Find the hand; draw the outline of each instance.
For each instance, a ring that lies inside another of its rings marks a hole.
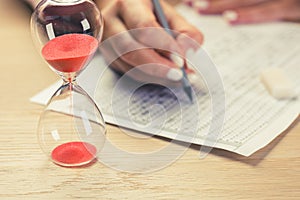
[[[151,0],[98,0],[96,2],[100,7],[104,20],[104,40],[105,48],[102,48],[102,52],[105,58],[112,61],[111,67],[121,73],[125,73],[137,67],[134,73],[127,74],[138,81],[149,82],[179,81],[182,77],[182,73],[178,67],[183,64],[183,60],[179,56],[183,56],[188,49],[192,49],[196,50],[198,44],[202,43],[203,37],[201,33],[194,27],[185,21],[173,8],[163,1],[161,1],[162,6],[169,23],[171,29],[177,32],[175,39],[166,33],[158,23],[154,14]],[[187,38],[193,38],[193,40]],[[125,54],[122,52],[128,52]],[[113,58],[117,58],[115,61]]]
[[[234,24],[238,24],[255,23],[273,21],[283,20],[294,21],[300,21],[300,0],[184,0],[187,4],[193,7],[202,14],[222,14],[229,23]]]

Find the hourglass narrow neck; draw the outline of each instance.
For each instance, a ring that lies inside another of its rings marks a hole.
[[[73,84],[77,84],[76,82],[77,74],[75,73],[64,73],[62,74],[61,75],[62,79],[64,84],[71,84],[69,83]]]

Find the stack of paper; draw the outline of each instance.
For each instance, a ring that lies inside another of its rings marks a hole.
[[[300,90],[300,44],[300,25],[290,23],[274,23],[233,27],[229,26],[220,17],[214,16],[205,17],[193,12],[187,7],[180,5],[177,10],[205,34],[205,43],[204,47],[216,66],[222,80],[225,93],[225,101],[217,105],[212,102],[213,91],[204,94],[201,85],[196,82],[192,82],[196,100],[195,104],[187,103],[185,93],[179,88],[171,89],[158,86],[146,85],[132,92],[128,89],[134,82],[126,80],[126,84],[120,83],[120,77],[109,69],[101,56],[97,55],[79,78],[78,82],[96,101],[102,112],[106,122],[151,134],[159,135],[169,138],[196,144],[207,145],[231,151],[246,156],[250,155],[269,143],[292,124],[299,114],[300,106],[299,96]],[[291,100],[278,100],[272,97],[261,83],[259,77],[261,70],[269,67],[277,67],[282,68],[287,72],[299,97]],[[31,99],[35,103],[45,104],[56,89],[59,87],[60,83],[56,83]],[[201,50],[198,57],[192,56],[191,60],[198,65],[203,65],[203,59],[201,59]],[[212,119],[221,121],[224,116],[224,123],[212,129]],[[223,112],[216,116],[213,109],[224,103],[224,109],[220,108],[219,111]],[[60,111],[67,112],[61,107]],[[214,137],[209,137],[210,133]]]

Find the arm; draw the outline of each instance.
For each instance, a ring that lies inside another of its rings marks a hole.
[[[230,24],[235,24],[256,23],[263,22],[284,20],[289,21],[300,21],[300,0],[184,0],[187,4],[195,8],[199,13],[204,14],[223,14]]]

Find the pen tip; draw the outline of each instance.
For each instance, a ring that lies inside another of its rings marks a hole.
[[[188,97],[191,103],[195,103],[193,101],[192,90],[191,92],[191,87],[184,87],[184,90]]]

